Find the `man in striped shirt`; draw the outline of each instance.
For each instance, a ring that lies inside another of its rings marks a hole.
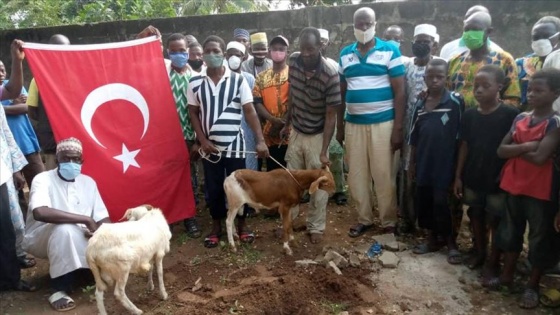
[[[321,55],[322,44],[320,34],[317,28],[308,27],[302,30],[300,37],[300,52],[293,53],[289,58],[288,63],[289,67],[288,78],[290,86],[290,102],[286,119],[286,124],[283,131],[292,126],[290,134],[288,147],[285,159],[289,169],[318,169],[329,164],[328,151],[329,145],[334,133],[337,112],[341,101],[339,76],[336,68]],[[319,190],[311,196],[307,220],[307,229],[310,235],[312,244],[321,242],[326,223],[326,207],[329,197],[326,191]],[[299,212],[299,206],[291,210],[294,218]]]
[[[397,220],[396,209],[396,172],[394,168],[394,153],[401,148],[403,140],[403,123],[405,103],[404,75],[405,69],[401,60],[401,54],[397,46],[375,37],[375,28],[376,24],[375,13],[371,8],[363,7],[354,12],[354,32],[357,42],[345,47],[340,54],[341,93],[345,99],[345,135],[338,133],[337,138],[341,141],[346,137],[346,151],[348,155],[349,169],[348,183],[353,199],[357,202],[358,216],[358,224],[352,227],[348,234],[352,237],[357,237],[373,226],[373,188],[375,188],[382,226],[388,234],[393,232]]]
[[[263,137],[259,121],[253,106],[253,98],[251,89],[242,75],[231,71],[224,63],[224,56],[226,48],[224,41],[218,36],[209,36],[203,44],[203,58],[207,66],[200,74],[190,79],[187,92],[187,97],[191,122],[195,130],[197,139],[205,155],[216,154],[209,157],[214,161],[203,160],[203,164],[207,191],[209,196],[209,206],[211,215],[213,219],[213,228],[211,232],[205,239],[204,243],[207,248],[216,247],[219,243],[219,238],[221,234],[221,220],[225,219],[227,214],[225,195],[223,187],[224,178],[234,171],[245,168],[245,142],[241,127],[242,111],[257,140],[256,150],[259,157],[264,158],[268,157],[268,150]],[[237,231],[242,242],[252,242],[254,238],[253,234],[245,229],[245,216],[239,217]]]

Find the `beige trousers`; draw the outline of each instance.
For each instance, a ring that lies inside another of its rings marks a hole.
[[[373,194],[374,190],[377,197],[379,213],[382,227],[394,227],[397,221],[396,184],[396,173],[398,162],[398,155],[392,153],[390,140],[393,126],[393,121],[376,124],[365,125],[345,123],[345,143],[349,167],[348,182],[350,193],[357,205],[358,217],[358,222],[365,225],[373,225]]]
[[[311,135],[302,134],[292,129],[289,139],[289,142],[285,158],[288,169],[317,169],[321,168],[320,156],[323,140],[323,134]],[[307,221],[307,231],[310,233],[316,233],[323,234],[326,224],[326,208],[329,196],[326,191],[319,189],[317,192],[311,195],[308,208]],[[291,209],[292,220],[299,214],[299,205]]]

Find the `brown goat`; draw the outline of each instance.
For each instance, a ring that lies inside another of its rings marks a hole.
[[[224,187],[229,207],[226,222],[229,243],[235,253],[236,249],[233,237],[233,228],[235,216],[243,213],[243,206],[247,204],[256,209],[273,209],[277,207],[283,221],[283,246],[287,255],[292,255],[292,251],[289,246],[289,241],[293,239],[291,208],[297,206],[304,191],[308,189],[311,195],[319,189],[324,190],[330,195],[334,194],[335,186],[333,176],[329,169],[326,167],[322,169],[310,170],[290,170],[278,169],[268,172],[261,172],[245,169],[235,171],[224,180]]]

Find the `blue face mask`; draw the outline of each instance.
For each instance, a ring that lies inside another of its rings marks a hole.
[[[75,163],[71,162],[63,162],[65,163],[60,163],[58,169],[60,174],[64,179],[69,180],[74,180],[81,172],[82,165],[80,164]]]
[[[169,55],[172,65],[177,68],[183,68],[187,64],[189,57],[189,53],[177,52],[175,53],[169,53]]]

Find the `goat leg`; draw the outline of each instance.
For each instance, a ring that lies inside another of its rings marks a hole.
[[[167,300],[168,296],[164,285],[163,274],[163,269],[162,262],[164,254],[162,253],[163,254],[157,256],[156,259],[156,263],[158,278],[158,282],[160,294],[160,296],[163,300]]]
[[[290,211],[286,206],[282,205],[281,205],[279,209],[280,210],[282,214],[283,228],[284,233],[283,234],[283,247],[287,255],[291,256],[294,254],[293,253],[289,245],[289,241],[293,239],[292,230],[292,225]]]
[[[153,275],[153,265],[151,265],[149,270],[148,273],[148,281],[147,290],[150,292],[154,290]]]
[[[228,241],[231,247],[233,252],[237,252],[237,251],[233,236],[234,222],[236,216],[239,211],[243,206],[242,204],[240,207],[235,207],[234,205],[230,205],[227,215],[226,222],[227,236],[228,234]]]
[[[130,312],[135,315],[139,315],[143,314],[143,311],[137,308],[128,298],[125,292],[125,288],[128,278],[130,270],[124,270],[123,269],[124,273],[120,275],[118,279],[116,280],[115,289],[114,293],[116,297],[126,309]]]
[[[95,295],[97,306],[99,313],[99,315],[107,315],[107,313],[104,304],[104,291],[103,291],[98,288],[96,288]]]

